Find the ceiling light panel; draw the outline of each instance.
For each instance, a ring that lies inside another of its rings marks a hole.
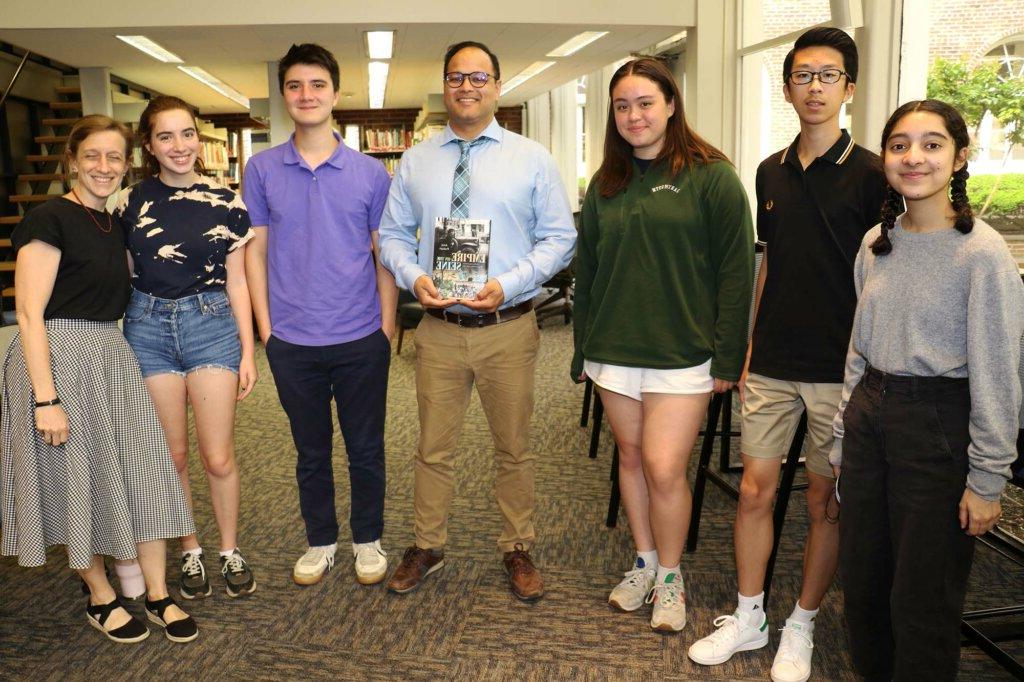
[[[557,63],[552,61],[539,61],[532,64],[511,79],[503,83],[501,95],[505,95],[529,79],[535,76]]]
[[[393,54],[393,45],[394,31],[369,31],[365,33],[368,57],[372,60],[391,59]]]
[[[162,62],[180,64],[185,62],[180,57],[143,35],[116,35],[118,39],[137,49]]]
[[[381,61],[371,61],[368,65],[368,95],[370,109],[382,109],[384,105],[385,94],[389,69],[389,63]]]
[[[248,98],[233,88],[211,74],[201,68],[193,66],[177,66],[178,69],[195,79],[201,82],[225,97],[235,102],[248,109],[250,105]]]
[[[575,36],[545,55],[548,57],[564,57],[569,56],[577,52],[583,48],[608,34],[608,31],[586,31]]]

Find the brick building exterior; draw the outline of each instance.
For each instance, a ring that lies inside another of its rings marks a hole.
[[[976,64],[991,50],[1007,40],[1016,36],[1024,36],[1024,2],[1020,0],[931,0],[929,23],[926,27],[929,33],[929,63],[937,58],[952,59],[965,58],[972,64]],[[918,30],[913,26],[907,25],[904,30]]]

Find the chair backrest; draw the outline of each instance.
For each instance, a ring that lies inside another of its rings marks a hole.
[[[754,265],[754,285],[751,296],[751,303],[748,321],[748,341],[752,333],[754,323],[754,319],[756,295],[757,283],[764,256],[764,244],[761,242],[755,242]]]
[[[1019,425],[1022,429],[1018,432],[1017,445],[1017,458],[1012,467],[1012,475],[1011,482],[1020,487],[1024,488],[1024,400],[1022,400],[1019,416]],[[1021,340],[1019,374],[1022,386],[1024,386],[1024,336]]]

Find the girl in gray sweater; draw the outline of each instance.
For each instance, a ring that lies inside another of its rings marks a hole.
[[[881,223],[866,234],[856,261],[855,283],[859,298],[846,365],[843,398],[834,423],[835,441],[831,462],[841,473],[840,561],[852,655],[857,671],[869,678],[954,680],[959,659],[959,626],[976,536],[991,530],[1000,516],[999,499],[1014,460],[1021,390],[1018,372],[1020,341],[1024,326],[1024,291],[1018,269],[1001,235],[973,216],[966,193],[969,136],[963,119],[951,106],[933,99],[906,103],[893,113],[882,132],[884,170],[890,187]]]

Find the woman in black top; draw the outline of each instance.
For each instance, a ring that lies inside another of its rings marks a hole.
[[[117,642],[137,642],[149,636],[146,626],[123,609],[105,575],[102,554],[124,561],[138,557],[146,583],[149,619],[163,627],[171,641],[189,641],[197,637],[197,625],[168,597],[165,580],[165,539],[192,532],[193,523],[162,432],[133,355],[117,325],[128,301],[129,287],[123,237],[104,205],[121,184],[131,137],[125,125],[104,116],[86,116],[72,127],[65,155],[65,170],[79,175],[76,185],[66,194],[28,213],[11,235],[17,257],[15,278],[18,331],[4,358],[2,403],[0,410],[0,554],[17,556],[21,566],[42,566],[48,546],[65,544],[70,567],[78,571],[90,590],[87,612],[89,623]]]

